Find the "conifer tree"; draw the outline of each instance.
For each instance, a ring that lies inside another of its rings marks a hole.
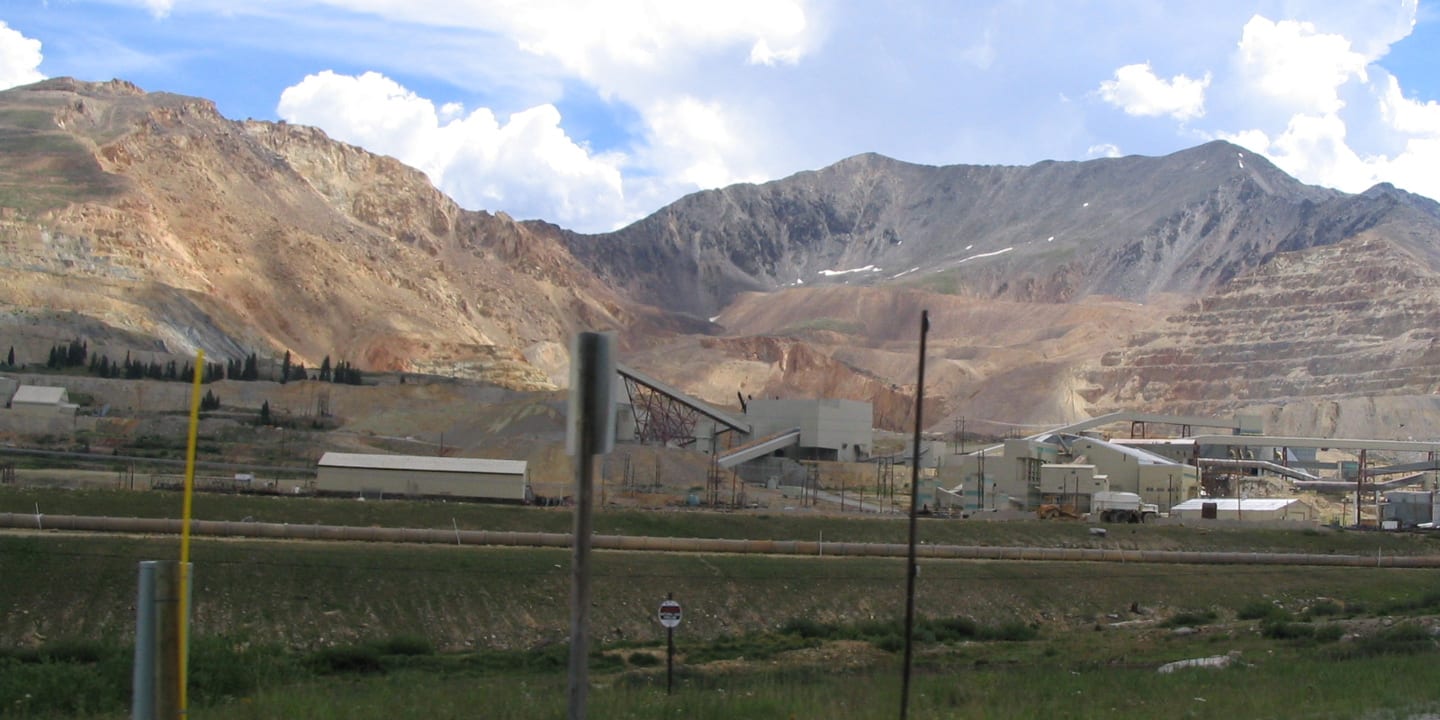
[[[291,354],[289,350],[286,350],[283,360],[282,369],[279,380],[282,385],[289,381],[291,372]]]
[[[259,424],[263,426],[269,426],[271,423],[271,412],[268,400],[263,402],[259,417]]]
[[[319,374],[319,380],[322,382],[330,382],[332,379],[332,374],[330,357],[327,354],[323,359]]]
[[[240,379],[246,381],[255,381],[259,379],[258,364],[258,359],[255,353],[252,352],[245,360]]]
[[[15,362],[16,364],[14,348],[15,347],[11,346],[8,353],[7,360],[6,364],[8,368],[13,369],[15,368]]]

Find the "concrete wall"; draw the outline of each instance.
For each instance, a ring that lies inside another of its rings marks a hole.
[[[870,403],[836,399],[806,400],[782,399],[757,399],[749,401],[745,417],[752,425],[752,436],[760,437],[796,427],[801,429],[800,448],[817,448],[832,451],[834,456],[823,458],[847,462],[868,457],[873,449],[873,410]]]
[[[1440,493],[1428,491],[1398,491],[1385,494],[1385,502],[1381,507],[1383,520],[1398,520],[1402,527],[1411,527],[1423,523],[1434,522],[1440,509]]]
[[[1157,504],[1162,511],[1167,510],[1170,506],[1198,496],[1199,488],[1198,470],[1191,466],[1144,463],[1135,457],[1117,449],[1098,442],[1083,439],[1076,442],[1072,449],[1078,455],[1084,454],[1097,468],[1097,472],[1109,478],[1110,490],[1136,493],[1142,497],[1144,502]]]
[[[1072,503],[1083,510],[1089,507],[1089,496],[1109,489],[1108,477],[1096,474],[1096,467],[1092,465],[1052,464],[1041,467],[1041,479],[1039,489],[1042,498],[1053,498],[1053,501],[1068,504]]]
[[[1162,512],[1168,512],[1170,507],[1201,495],[1198,470],[1192,466],[1171,466],[1159,465],[1153,466],[1141,465],[1139,469],[1139,493],[1146,503],[1155,503]]]
[[[320,492],[351,494],[369,496],[388,495],[412,497],[452,497],[520,502],[528,500],[528,481],[524,476],[475,473],[425,472],[320,466],[318,470],[315,488]]]

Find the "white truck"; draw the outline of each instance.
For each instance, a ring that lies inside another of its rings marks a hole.
[[[1137,493],[1111,491],[1093,493],[1091,501],[1091,517],[1098,516],[1102,522],[1112,523],[1143,523],[1153,521],[1159,514],[1157,505],[1144,503]]]

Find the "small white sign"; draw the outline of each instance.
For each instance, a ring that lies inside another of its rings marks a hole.
[[[661,624],[667,628],[672,628],[676,627],[680,624],[682,616],[682,610],[681,606],[677,601],[671,600],[665,600],[660,603],[658,615]]]

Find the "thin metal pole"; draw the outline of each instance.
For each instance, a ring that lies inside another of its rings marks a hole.
[[[156,630],[155,582],[157,561],[143,561],[139,563],[134,660],[132,679],[132,720],[154,720],[155,716]]]
[[[673,663],[675,651],[673,636],[673,632],[674,628],[667,625],[667,695],[671,694],[673,690]],[[673,599],[673,592],[669,592],[666,599]]]
[[[905,646],[902,679],[902,693],[900,715],[901,720],[907,719],[913,650],[913,630],[915,610],[915,590],[917,570],[917,553],[919,473],[921,434],[923,423],[923,407],[926,343],[929,327],[928,310],[924,310],[921,317],[919,356],[915,411],[914,444],[912,451],[912,489],[910,509],[907,563],[906,571],[907,579],[905,626]]]
[[[568,720],[583,720],[586,716],[588,689],[589,613],[590,601],[590,556],[593,528],[593,491],[596,454],[604,450],[597,437],[605,423],[601,397],[608,399],[606,388],[598,387],[599,383],[613,381],[610,377],[598,378],[597,368],[608,358],[608,346],[602,334],[589,332],[577,335],[572,361],[580,370],[573,376],[577,386],[570,388],[577,401],[578,427],[574,436],[574,459],[576,474],[575,506],[572,549],[571,628],[568,668]]]
[[[181,623],[180,613],[181,607],[180,568],[178,563],[171,561],[161,561],[156,564],[155,592],[154,596],[157,614],[156,633],[157,657],[154,666],[154,717],[158,720],[171,720],[182,716],[181,676],[183,659],[180,633]]]

